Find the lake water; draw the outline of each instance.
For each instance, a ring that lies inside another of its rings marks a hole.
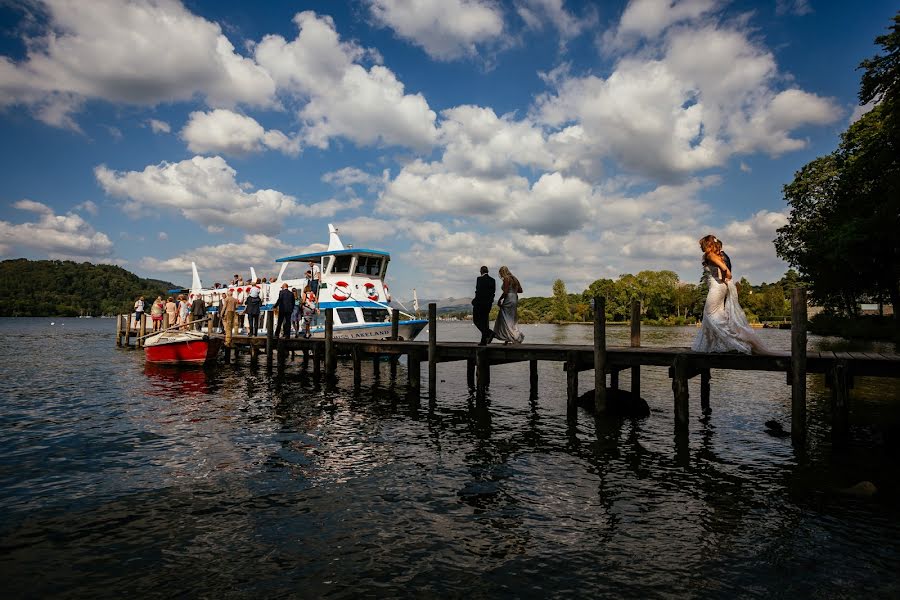
[[[465,363],[439,364],[436,402],[427,400],[427,369],[423,368],[423,398],[408,397],[403,364],[393,385],[385,362],[376,380],[371,363],[364,364],[362,389],[354,394],[350,362],[339,362],[337,385],[326,386],[294,362],[279,379],[247,364],[183,370],[146,366],[141,352],[114,348],[114,320],[0,319],[0,571],[7,597],[462,597],[716,597],[900,598],[900,385],[897,380],[858,379],[852,392],[851,437],[845,450],[832,449],[828,424],[828,393],[821,376],[809,376],[809,440],[804,450],[766,433],[764,422],[773,418],[790,427],[790,391],[783,374],[713,371],[711,419],[699,420],[699,381],[691,380],[691,419],[688,435],[675,435],[671,386],[665,369],[643,367],[642,390],[653,411],[648,419],[597,419],[580,409],[575,426],[566,419],[565,377],[560,364],[541,363],[538,397],[529,399],[527,363],[493,367],[488,401],[479,404],[465,384]],[[528,342],[590,343],[591,326],[523,326]],[[687,346],[697,329],[646,327],[644,346]],[[438,339],[477,340],[478,333],[470,323],[440,322]],[[872,497],[850,496],[839,491],[867,479],[880,490]],[[772,348],[789,349],[789,331],[763,330],[761,334]],[[610,327],[609,344],[627,344],[628,329]],[[810,349],[844,347],[840,341],[811,337]],[[581,392],[593,387],[591,371],[582,374]]]

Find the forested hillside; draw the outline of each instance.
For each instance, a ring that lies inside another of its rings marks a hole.
[[[125,313],[132,310],[135,299],[141,294],[150,300],[177,286],[171,283],[152,279],[144,279],[118,266],[63,261],[15,259],[0,261],[0,316],[73,316],[88,315],[95,316]]]

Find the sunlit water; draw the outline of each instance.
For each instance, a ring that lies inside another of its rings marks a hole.
[[[407,396],[405,366],[392,384],[387,364],[364,363],[363,387],[354,395],[350,362],[340,362],[336,387],[327,387],[295,361],[280,379],[248,364],[182,370],[146,366],[141,352],[114,348],[114,321],[67,319],[0,319],[0,567],[5,595],[15,597],[417,597],[898,597],[900,557],[900,384],[895,380],[858,379],[852,392],[850,440],[846,449],[832,448],[828,420],[828,391],[821,376],[809,376],[809,439],[805,451],[766,433],[764,422],[773,418],[790,427],[790,391],[783,374],[713,371],[711,419],[700,421],[698,381],[691,380],[691,424],[687,436],[675,435],[671,386],[665,369],[643,367],[642,390],[653,411],[646,419],[598,419],[580,409],[574,426],[566,417],[565,377],[560,364],[541,363],[538,397],[529,399],[527,363],[494,367],[488,401],[481,405],[465,384],[465,363],[439,364],[436,402]],[[523,326],[528,342],[590,343],[590,326]],[[643,345],[687,346],[696,331],[692,328],[644,328]],[[476,340],[478,333],[470,323],[438,323],[439,339]],[[845,495],[839,491],[866,479],[880,490],[871,499]],[[788,349],[789,331],[760,331],[771,348]],[[609,344],[628,344],[626,328],[609,328]],[[592,371],[582,374],[582,393],[592,387]],[[812,337],[812,349],[840,343]]]

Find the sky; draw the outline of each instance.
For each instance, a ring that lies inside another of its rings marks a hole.
[[[711,232],[722,239],[738,278],[774,282],[787,270],[771,243],[789,213],[781,191],[802,165],[835,149],[841,132],[866,109],[857,103],[860,61],[878,52],[873,39],[887,31],[896,3],[799,0],[649,0],[577,2],[573,0],[386,0],[329,1],[147,0],[0,0],[0,258],[61,259],[116,264],[138,274],[188,285],[194,260],[206,285],[255,268],[260,276],[277,274],[276,258],[325,249],[328,222],[337,226],[345,244],[391,252],[387,280],[396,298],[470,297],[479,267],[508,265],[530,296],[549,296],[556,278],[577,294],[595,280],[648,270],[672,269],[688,283],[700,280],[699,238]]]

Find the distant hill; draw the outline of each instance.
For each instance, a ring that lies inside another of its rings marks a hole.
[[[142,278],[118,266],[64,261],[15,259],[0,261],[0,316],[76,316],[85,315],[96,316],[118,314],[130,312],[137,297],[142,294],[149,301],[171,289],[179,287],[169,282]]]

